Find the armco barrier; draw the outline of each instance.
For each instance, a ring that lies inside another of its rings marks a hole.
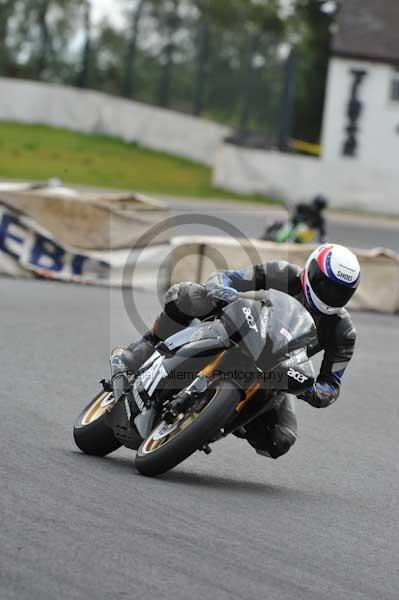
[[[270,242],[263,242],[256,240],[239,240],[217,237],[177,237],[172,239],[172,248],[170,271],[170,284],[186,281],[195,281],[199,283],[204,283],[209,275],[214,271],[226,268],[237,269],[260,262],[284,260],[303,266],[314,246],[306,245],[277,244]],[[355,250],[360,262],[362,271],[360,287],[350,304],[350,309],[361,310],[371,310],[383,313],[399,313],[399,257],[389,250],[378,248],[373,250]]]
[[[229,129],[211,121],[96,92],[58,85],[16,79],[0,78],[0,120],[42,124],[88,133],[99,133],[117,137],[130,142],[134,142],[149,148],[170,153],[209,165],[213,165],[216,149],[220,143],[229,133]]]

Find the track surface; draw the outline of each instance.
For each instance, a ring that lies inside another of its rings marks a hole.
[[[164,198],[178,214],[188,215],[194,213],[201,213],[206,215],[210,220],[214,217],[221,218],[232,224],[247,236],[259,239],[263,234],[265,228],[277,220],[285,220],[287,215],[285,211],[268,205],[254,204],[245,205],[237,202],[199,201],[187,201]],[[383,247],[391,249],[399,254],[399,220],[366,216],[341,215],[329,212],[327,216],[327,240],[331,242],[348,245],[354,248],[368,248]],[[200,226],[196,223],[176,231],[180,235],[197,235],[201,234],[216,235],[226,235],[223,231],[211,226]]]
[[[107,373],[107,356],[112,338],[124,344],[136,337],[121,308],[120,292],[58,284],[1,280],[1,357],[2,373],[0,537],[0,600],[29,600],[189,599],[346,600],[398,600],[399,498],[397,349],[399,344],[398,319],[368,314],[354,315],[359,334],[358,351],[346,378],[343,396],[333,407],[321,412],[299,403],[300,438],[292,451],[276,462],[257,456],[244,441],[233,438],[218,444],[209,458],[199,453],[172,472],[154,480],[137,475],[133,466],[133,454],[123,449],[106,459],[86,458],[73,447],[72,426],[77,413],[96,391],[96,382]],[[150,317],[155,309],[154,299],[143,294],[145,309]]]

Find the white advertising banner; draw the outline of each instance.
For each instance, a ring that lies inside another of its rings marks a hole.
[[[75,248],[61,244],[47,231],[31,218],[0,204],[0,275],[29,278],[37,276],[43,278],[77,283],[120,286],[125,284],[145,288],[150,287],[159,275],[159,266],[163,261],[169,247],[168,244],[153,245],[143,249],[106,251],[81,251]],[[134,281],[124,280],[124,274],[127,263],[135,262]]]

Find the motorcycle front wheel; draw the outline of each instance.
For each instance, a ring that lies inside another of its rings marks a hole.
[[[79,415],[74,426],[73,433],[75,442],[79,449],[86,454],[97,456],[104,456],[116,450],[122,445],[115,436],[110,428],[105,421],[107,410],[113,403],[113,392],[103,391],[94,398]]]
[[[141,474],[149,476],[156,476],[166,472],[185,460],[197,450],[201,449],[216,436],[234,413],[235,408],[241,399],[242,393],[239,387],[232,382],[214,382],[210,387],[205,397],[199,399],[191,409],[179,415],[173,424],[168,424],[164,421],[158,424],[148,437],[141,445],[136,455],[135,466]]]

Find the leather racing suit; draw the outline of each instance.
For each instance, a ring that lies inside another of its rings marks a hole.
[[[129,369],[135,370],[151,355],[156,344],[189,325],[193,318],[205,318],[211,315],[214,309],[212,294],[221,288],[232,288],[240,292],[274,289],[287,293],[297,299],[308,309],[303,293],[301,281],[302,269],[296,265],[290,264],[284,261],[278,261],[252,266],[242,270],[229,270],[212,274],[204,285],[187,282],[173,285],[166,294],[164,309],[157,318],[152,329],[142,339],[128,347],[123,358]],[[356,332],[349,314],[345,309],[341,309],[337,315],[325,315],[311,313],[316,325],[318,336],[318,346],[312,349],[311,355],[324,351],[320,371],[314,386],[301,397],[311,405],[320,408],[329,406],[338,398],[342,378],[354,351]],[[295,442],[297,435],[297,422],[295,414],[295,397],[286,394],[278,409],[264,414],[245,426],[245,431],[238,437],[245,437],[258,453],[277,458],[288,451]]]

